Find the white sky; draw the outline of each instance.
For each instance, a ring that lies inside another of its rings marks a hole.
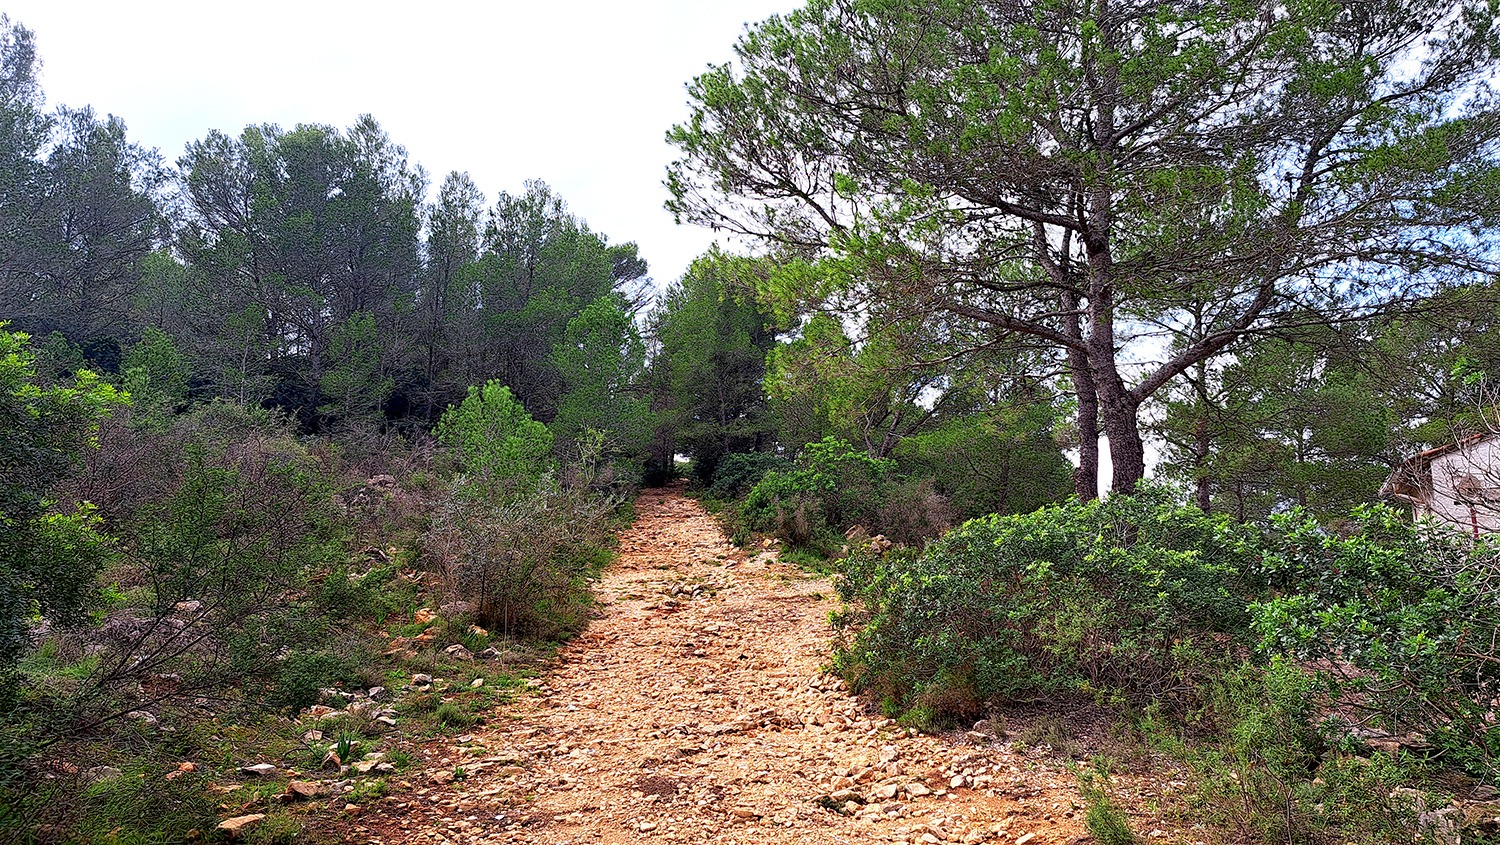
[[[500,191],[521,192],[525,179],[542,178],[569,203],[570,210],[615,242],[637,241],[659,287],[676,278],[714,239],[708,230],[675,226],[662,206],[667,194],[661,183],[673,150],[662,139],[669,126],[687,118],[684,84],[710,64],[727,62],[744,24],[798,8],[799,0],[577,0],[551,3],[471,2],[390,3],[266,0],[249,3],[153,0],[12,0],[0,9],[37,33],[48,104],[92,107],[125,119],[132,139],[176,161],[186,144],[217,128],[233,136],[250,123],[320,123],[345,128],[367,112],[430,173],[434,188],[450,170],[467,170],[492,203]]]

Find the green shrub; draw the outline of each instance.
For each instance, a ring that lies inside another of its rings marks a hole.
[[[435,433],[441,443],[457,452],[466,472],[498,482],[535,478],[549,471],[552,464],[553,436],[546,426],[534,420],[501,382],[493,380],[482,386],[471,386],[463,402],[448,409],[438,423]]]
[[[1304,512],[1278,517],[1262,562],[1276,595],[1251,607],[1261,654],[1317,663],[1329,697],[1355,701],[1391,733],[1418,730],[1454,764],[1500,785],[1500,726],[1493,721],[1493,701],[1500,696],[1500,548],[1490,541],[1475,542],[1460,532],[1416,525],[1387,507],[1360,508],[1342,535],[1325,531]]]
[[[839,549],[845,530],[857,524],[901,544],[915,545],[937,535],[948,523],[947,507],[926,482],[907,482],[900,477],[893,461],[873,458],[842,441],[830,437],[806,448],[793,469],[766,473],[750,492],[740,510],[745,526],[753,531],[772,532],[792,547],[813,547],[827,555]]]
[[[308,601],[308,576],[343,560],[345,541],[329,491],[303,446],[279,429],[220,406],[209,406],[174,420],[170,431],[141,431],[136,436],[153,447],[116,457],[133,476],[98,473],[94,481],[122,478],[139,499],[113,511],[113,530],[122,555],[108,576],[116,584],[91,624],[58,628],[45,653],[27,663],[18,700],[4,718],[26,726],[26,735],[40,742],[61,742],[93,732],[122,730],[121,714],[141,709],[165,720],[196,712],[203,699],[220,709],[245,700],[295,708],[306,703],[330,680],[329,661],[345,668],[335,677],[348,677],[360,653],[329,633],[338,629]],[[183,444],[167,463],[153,463],[169,444]],[[148,458],[145,470],[131,464],[134,458]]]
[[[275,680],[270,688],[267,704],[296,712],[318,703],[321,689],[338,684],[357,685],[362,678],[359,663],[350,656],[318,651],[289,653],[278,665]]]
[[[735,453],[724,456],[714,471],[712,482],[706,492],[709,498],[719,500],[730,500],[738,497],[755,486],[764,476],[773,471],[784,472],[791,469],[791,463],[784,458],[769,452],[753,452],[749,453]]]
[[[917,554],[855,555],[845,560],[836,586],[847,608],[834,620],[843,638],[835,662],[854,683],[892,701],[899,710],[922,704],[951,714],[974,710],[983,702],[1015,695],[1073,689],[1152,698],[1174,695],[1203,662],[1231,647],[1220,634],[1241,635],[1248,625],[1246,602],[1255,591],[1244,575],[1252,566],[1253,536],[1242,527],[1172,503],[1165,492],[1149,490],[1136,497],[1112,496],[1108,500],[1048,507],[1029,515],[987,517],[964,524]]]
[[[992,513],[1026,513],[1045,505],[1060,502],[1073,493],[1073,469],[1051,437],[1051,424],[1044,406],[1017,412],[954,417],[927,431],[904,437],[892,456],[911,477],[931,478],[936,489],[947,498],[960,519],[974,518]]]
[[[1100,845],[1134,845],[1139,841],[1123,812],[1115,803],[1109,792],[1109,768],[1096,758],[1094,762],[1094,771],[1076,770],[1079,778],[1080,791],[1087,803],[1087,808],[1084,819],[1085,827]]]
[[[456,729],[464,729],[472,726],[477,723],[479,716],[462,709],[454,703],[442,703],[436,710],[434,715],[437,722],[446,727]]]
[[[70,386],[49,383],[39,376],[27,334],[7,332],[0,321],[0,673],[8,673],[26,650],[32,618],[39,615],[64,624],[81,621],[95,597],[93,578],[112,556],[106,539],[98,534],[93,511],[82,505],[72,514],[58,510],[50,486],[77,470],[85,453],[91,450],[100,420],[108,415],[110,407],[128,400],[87,370],[78,370]],[[15,684],[0,678],[0,702]]]
[[[1373,845],[1412,840],[1411,816],[1387,798],[1395,788],[1420,784],[1416,778],[1423,773],[1412,761],[1377,755],[1369,759],[1331,754],[1321,733],[1310,724],[1317,718],[1316,702],[1321,699],[1320,680],[1311,672],[1288,661],[1275,661],[1270,667],[1244,664],[1205,684],[1205,702],[1190,740],[1184,742],[1181,730],[1145,719],[1144,728],[1154,747],[1185,763],[1190,775],[1183,816],[1220,832],[1230,841],[1293,842],[1311,845]]]

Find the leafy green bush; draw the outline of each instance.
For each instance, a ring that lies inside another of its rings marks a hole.
[[[974,518],[992,513],[1025,513],[1065,499],[1073,492],[1073,469],[1049,434],[1051,427],[1023,415],[1008,427],[999,419],[1003,414],[956,417],[935,428],[903,438],[893,457],[911,477],[931,478],[936,489],[947,498],[960,519]]]
[[[448,409],[438,423],[436,433],[440,442],[457,453],[466,472],[498,482],[534,478],[547,472],[552,465],[553,436],[546,426],[534,420],[506,386],[495,379],[482,386],[471,386],[463,402]]]
[[[750,530],[772,532],[793,547],[814,547],[826,554],[837,550],[845,530],[857,524],[901,544],[915,545],[937,535],[947,524],[948,514],[944,503],[925,482],[902,480],[893,461],[873,458],[843,441],[829,438],[807,447],[792,470],[767,472],[750,492],[740,510],[743,521]]]
[[[321,689],[337,684],[364,686],[364,674],[361,670],[361,663],[350,653],[329,649],[300,651],[289,654],[278,664],[274,682],[269,689],[268,705],[296,712],[318,703]]]
[[[1240,635],[1249,624],[1246,602],[1256,591],[1245,575],[1252,570],[1253,535],[1240,526],[1173,503],[1165,492],[1148,490],[1136,496],[1048,507],[1027,515],[986,517],[964,524],[917,554],[855,555],[845,560],[836,586],[847,607],[835,620],[843,639],[835,663],[858,686],[876,691],[895,712],[929,706],[939,715],[975,710],[983,702],[1021,694],[1071,689],[1105,691],[1154,699],[1184,693],[1183,684],[1204,660],[1230,649],[1222,633]]]
[[[791,469],[791,463],[784,458],[770,452],[750,452],[725,455],[714,471],[712,483],[706,492],[709,498],[719,500],[730,500],[736,498],[752,488],[770,472],[784,472]]]
[[[1132,829],[1124,813],[1115,803],[1109,789],[1110,785],[1108,766],[1096,758],[1092,771],[1081,768],[1075,770],[1079,779],[1080,791],[1087,803],[1087,808],[1084,818],[1085,827],[1100,845],[1135,845],[1140,841]]]
[[[87,370],[78,370],[71,386],[41,384],[27,334],[6,332],[0,322],[0,672],[8,671],[25,651],[30,623],[42,614],[59,623],[79,622],[91,603],[93,578],[111,557],[106,539],[97,533],[93,511],[82,505],[74,513],[58,513],[48,488],[77,469],[83,454],[89,450],[100,420],[126,399]]]
[[[1277,518],[1263,557],[1265,572],[1276,595],[1251,607],[1261,653],[1316,663],[1328,697],[1355,703],[1391,733],[1419,730],[1453,763],[1500,785],[1500,727],[1493,720],[1494,701],[1500,697],[1500,546],[1443,528],[1418,526],[1387,507],[1357,509],[1353,521],[1341,535],[1325,531],[1307,514],[1298,512]]]
[[[325,572],[343,559],[346,540],[329,492],[303,446],[274,425],[247,424],[244,415],[209,406],[174,420],[171,431],[138,434],[154,447],[126,454],[122,460],[146,459],[150,477],[125,479],[141,500],[114,508],[113,530],[122,555],[106,575],[114,582],[108,602],[88,624],[57,626],[47,647],[60,657],[28,666],[21,698],[6,716],[28,725],[31,736],[60,740],[98,729],[110,730],[127,711],[146,711],[165,719],[169,712],[196,712],[195,700],[211,699],[222,707],[239,700],[296,707],[307,699],[305,688],[335,679],[309,670],[319,662],[303,655],[325,655],[339,661],[355,657],[329,631],[339,630],[310,599],[309,575]],[[170,446],[181,446],[168,464],[153,464]]]

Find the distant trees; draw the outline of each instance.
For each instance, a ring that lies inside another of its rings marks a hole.
[[[624,298],[617,294],[598,298],[569,320],[562,340],[553,349],[552,362],[560,374],[563,389],[552,427],[558,441],[560,457],[571,457],[595,432],[605,456],[626,458],[638,464],[644,455],[651,430],[648,398],[643,383],[646,358],[646,347]]]
[[[1492,283],[1484,281],[1459,287],[1376,318],[1328,326],[1315,323],[1273,335],[1246,338],[1234,356],[1193,366],[1161,398],[1150,430],[1161,440],[1160,474],[1189,490],[1200,509],[1227,513],[1239,519],[1261,519],[1296,505],[1328,519],[1370,499],[1392,469],[1412,454],[1486,429],[1494,400],[1485,394],[1491,373],[1500,372],[1500,313]]]
[[[1381,351],[1348,326],[1345,331],[1309,332],[1298,338],[1257,338],[1242,345],[1236,358],[1219,366],[1200,365],[1183,376],[1184,387],[1171,392],[1162,404],[1163,413],[1153,428],[1163,439],[1163,475],[1186,481],[1200,510],[1224,512],[1241,520],[1264,518],[1297,504],[1331,520],[1370,500],[1401,456],[1399,424],[1388,390],[1372,364],[1382,357]]]
[[[498,378],[543,423],[556,417],[566,388],[554,349],[565,342],[569,323],[591,307],[632,309],[648,268],[633,244],[611,244],[575,217],[545,183],[531,181],[520,196],[503,193],[487,212],[483,194],[465,173],[448,174],[431,205],[423,205],[427,177],[368,115],[345,132],[328,126],[248,127],[237,139],[217,132],[191,146],[179,163],[188,219],[175,240],[180,263],[166,256],[152,258],[142,300],[171,313],[172,332],[194,360],[196,389],[241,402],[266,402],[292,409],[308,428],[408,417],[430,425],[474,384]],[[182,307],[165,306],[173,291],[181,293]],[[631,342],[620,334],[621,356]]]
[[[117,369],[122,348],[133,340],[140,327],[131,302],[141,279],[143,260],[168,237],[160,203],[169,176],[157,153],[127,141],[124,122],[113,116],[101,120],[92,109],[62,109],[48,114],[38,79],[34,35],[19,24],[0,17],[0,300],[6,304],[0,316],[38,336],[59,330],[106,368]]]
[[[694,459],[698,475],[707,481],[722,458],[729,453],[762,451],[776,443],[776,429],[763,384],[767,355],[776,343],[775,321],[768,308],[755,300],[753,290],[746,286],[744,274],[768,270],[751,259],[730,256],[714,250],[699,258],[679,281],[669,287],[650,319],[658,348],[652,363],[652,380],[658,403],[659,422],[670,429],[675,446],[664,458],[669,460],[677,449]]]
[[[569,322],[597,300],[623,295],[628,301],[635,285],[645,280],[647,266],[632,243],[613,245],[569,212],[565,203],[542,182],[528,182],[523,196],[502,193],[490,213],[479,258],[472,271],[477,293],[478,352],[486,370],[514,388],[535,418],[549,423],[556,416],[563,391],[562,377],[552,357],[553,349],[564,341]]]
[[[330,407],[322,401],[325,375],[348,363],[347,356],[370,354],[351,339],[363,323],[380,346],[373,367],[377,380],[397,367],[407,338],[400,326],[418,286],[420,221],[416,208],[424,190],[423,175],[407,165],[405,150],[394,144],[368,115],[347,133],[325,126],[300,126],[289,132],[273,126],[249,127],[238,139],[216,132],[193,144],[180,162],[189,219],[177,242],[188,265],[192,320],[188,328],[196,357],[208,361],[232,361],[254,356],[274,379],[272,397],[252,396],[253,401],[271,398],[311,422]],[[219,395],[241,394],[246,375],[216,378],[212,389]]]
[[[186,376],[170,388],[184,399],[222,398],[242,405],[286,408],[306,432],[410,422],[429,427],[472,386],[500,378],[537,419],[549,424],[586,375],[559,347],[584,340],[569,337],[569,324],[585,313],[620,313],[628,324],[643,304],[649,269],[633,243],[613,243],[578,219],[545,183],[528,182],[522,195],[501,194],[492,208],[467,173],[449,173],[429,204],[427,175],[370,115],[345,129],[325,125],[249,126],[237,135],[216,131],[189,145],[174,167],[128,139],[123,121],[85,109],[46,110],[33,32],[7,18],[0,21],[0,317],[46,341],[46,358],[64,368],[84,362],[119,379],[148,377],[132,347],[171,348]],[[627,381],[641,360],[640,338],[614,324],[612,360]]]

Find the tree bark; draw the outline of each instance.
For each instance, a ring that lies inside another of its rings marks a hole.
[[[1209,435],[1208,418],[1210,402],[1207,392],[1207,368],[1205,360],[1197,365],[1197,377],[1194,383],[1198,400],[1198,414],[1195,423],[1193,455],[1195,483],[1195,501],[1200,510],[1206,514],[1211,512],[1212,501],[1210,480],[1206,470],[1207,459],[1210,452],[1211,442]]]
[[[1075,493],[1082,502],[1097,498],[1099,477],[1099,447],[1098,398],[1087,356],[1080,352],[1070,351],[1069,357],[1074,379],[1078,410],[1079,465],[1074,471]]]
[[[1089,501],[1098,497],[1099,441],[1098,412],[1098,397],[1088,356],[1081,348],[1083,341],[1079,313],[1080,297],[1075,293],[1065,293],[1065,304],[1074,314],[1068,318],[1065,329],[1067,335],[1079,345],[1068,349],[1068,357],[1078,409],[1079,466],[1073,471],[1075,494],[1082,501]]]

